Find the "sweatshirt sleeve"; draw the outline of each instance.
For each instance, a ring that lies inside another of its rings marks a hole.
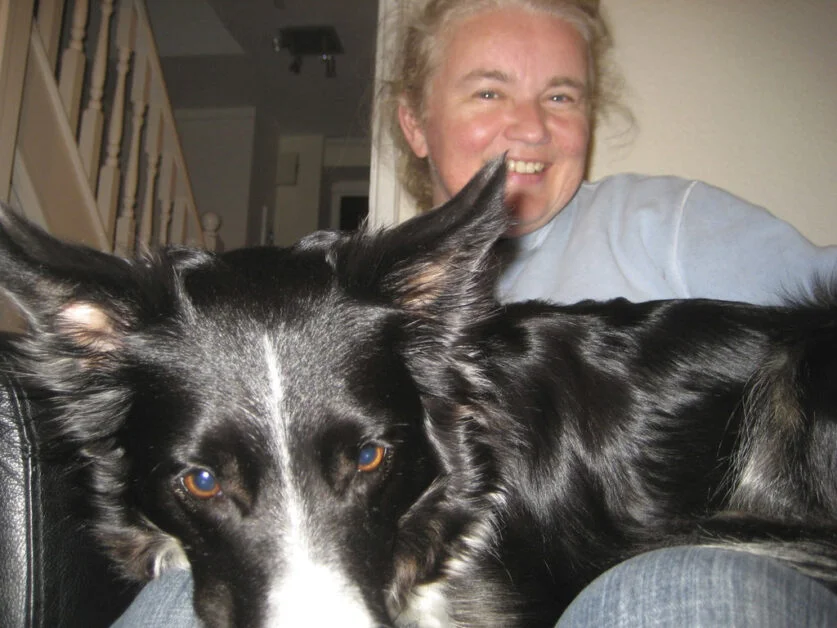
[[[689,296],[727,299],[766,304],[778,303],[790,297],[804,297],[812,295],[817,280],[837,286],[837,246],[816,246],[799,233],[794,227],[763,209],[715,187],[702,183],[695,183],[683,199],[676,235],[675,264]]]

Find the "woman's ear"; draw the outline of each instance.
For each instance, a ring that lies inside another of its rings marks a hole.
[[[424,158],[428,156],[428,151],[427,142],[423,126],[420,119],[408,105],[403,100],[399,103],[398,110],[398,117],[400,126],[407,142],[417,157]]]

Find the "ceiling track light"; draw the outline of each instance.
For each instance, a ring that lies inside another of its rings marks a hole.
[[[289,71],[295,74],[301,74],[303,56],[318,56],[325,67],[325,76],[329,78],[336,78],[336,55],[344,53],[343,47],[335,28],[331,26],[306,26],[302,27],[290,27],[278,29],[273,39],[273,48],[276,53],[287,50],[292,60],[289,66]]]

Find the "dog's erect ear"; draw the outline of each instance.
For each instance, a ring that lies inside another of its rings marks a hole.
[[[140,278],[144,275],[138,263],[94,250],[84,246],[60,241],[19,216],[8,207],[0,206],[0,287],[17,304],[29,323],[32,337],[41,342],[59,338],[73,346],[97,353],[116,348],[124,331],[132,326],[148,307],[148,290]]]
[[[408,311],[427,318],[473,317],[486,307],[491,307],[497,265],[491,249],[509,227],[509,214],[504,202],[505,174],[504,157],[499,157],[483,167],[457,195],[445,204],[395,227],[353,242],[346,255],[349,282],[357,287],[374,290]],[[456,323],[446,319],[446,324]]]

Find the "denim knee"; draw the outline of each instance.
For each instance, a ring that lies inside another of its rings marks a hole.
[[[558,622],[558,628],[598,627],[723,626],[770,628],[837,625],[837,597],[822,585],[775,560],[743,552],[703,547],[679,547],[659,550],[635,557],[609,570],[588,586],[567,609]]]
[[[172,570],[163,573],[160,577],[147,584],[124,614],[113,624],[111,628],[146,628],[159,626],[167,628],[199,628],[203,625],[197,617],[193,608],[193,584],[190,571]]]

